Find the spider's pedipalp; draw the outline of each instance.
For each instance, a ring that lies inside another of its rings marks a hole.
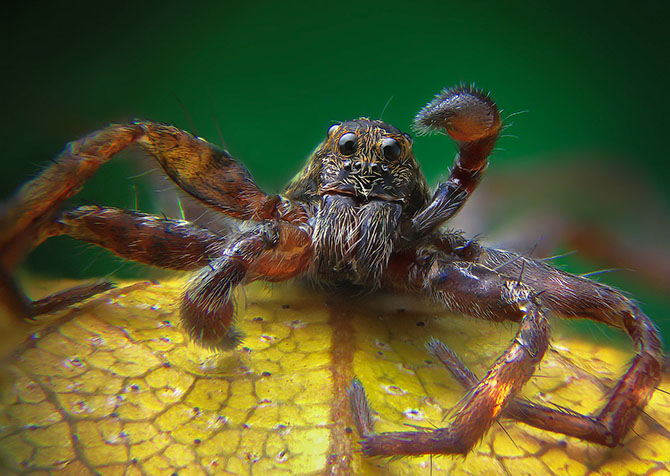
[[[444,129],[457,141],[471,142],[476,140],[495,136],[498,132],[502,123],[497,106],[490,96],[482,90],[472,87],[458,87],[445,89],[415,115],[413,127],[420,134],[426,134]]]
[[[459,150],[447,181],[439,185],[432,198],[412,219],[412,226],[409,236],[415,239],[424,236],[433,231],[458,212],[469,196],[477,186],[488,164],[488,157],[492,152],[502,127],[502,122],[495,102],[487,95],[477,89],[460,87],[445,90],[419,112],[415,118],[414,127],[421,133],[444,129],[457,143]]]

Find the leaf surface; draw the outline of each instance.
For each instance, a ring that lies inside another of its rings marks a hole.
[[[5,358],[0,368],[0,462],[9,474],[141,474],[320,475],[324,474],[407,475],[656,475],[670,474],[670,395],[657,390],[639,421],[620,447],[609,449],[505,420],[494,426],[468,457],[366,458],[360,452],[345,390],[355,375],[362,381],[378,418],[377,431],[406,430],[408,425],[430,428],[443,425],[465,391],[423,346],[431,335],[445,342],[480,377],[510,341],[516,329],[510,325],[497,325],[447,313],[418,299],[389,295],[333,297],[293,284],[247,286],[238,296],[238,325],[247,337],[236,351],[216,353],[191,344],[179,328],[178,305],[183,279],[168,279],[158,283],[121,283],[118,289],[57,315],[44,317],[28,329],[4,333]],[[557,404],[585,414],[599,409],[633,354],[630,344],[554,331],[553,343],[536,375],[525,388],[524,396],[544,404]],[[54,282],[32,282],[32,286],[51,292]],[[660,389],[670,393],[670,380],[666,374]]]

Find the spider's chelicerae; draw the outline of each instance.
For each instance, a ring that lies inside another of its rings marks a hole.
[[[254,280],[277,281],[303,276],[328,285],[419,293],[451,310],[492,321],[512,320],[520,326],[514,340],[479,381],[443,343],[432,339],[427,346],[468,390],[447,428],[375,434],[371,412],[362,384],[354,379],[349,390],[352,412],[366,455],[464,454],[468,452],[502,413],[528,425],[615,447],[630,430],[660,380],[662,347],[656,328],[635,302],[611,287],[558,270],[541,261],[490,248],[441,227],[461,208],[482,177],[502,126],[497,106],[486,94],[468,87],[444,90],[415,116],[417,132],[444,130],[457,142],[458,153],[448,179],[431,193],[412,151],[412,138],[389,124],[364,118],[333,125],[307,165],[279,195],[267,195],[255,183],[246,168],[226,151],[174,127],[147,121],[109,126],[69,145],[42,174],[24,186],[0,211],[0,244],[2,297],[16,313],[28,317],[78,301],[100,291],[101,287],[85,286],[35,302],[28,301],[7,273],[27,251],[50,236],[65,234],[102,246],[127,259],[166,268],[197,271],[181,298],[181,324],[195,342],[211,348],[230,349],[242,340],[233,323],[235,310],[230,296],[236,286]],[[586,318],[626,330],[638,349],[625,375],[611,392],[604,408],[594,415],[583,415],[514,398],[542,360],[549,342],[548,313],[570,318]],[[85,206],[60,213],[59,209],[107,159],[134,143],[156,159],[168,176],[182,189],[211,208],[252,225],[224,236],[190,223],[111,207]]]

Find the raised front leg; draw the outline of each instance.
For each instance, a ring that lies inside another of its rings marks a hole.
[[[17,193],[6,202],[0,205],[0,265],[9,270],[14,268],[24,257],[32,249],[53,233],[52,229],[54,216],[64,201],[79,192],[86,181],[106,162],[114,155],[132,144],[143,133],[138,125],[112,125],[67,145],[58,157],[36,177],[22,186]]]
[[[489,96],[473,88],[461,87],[444,91],[418,113],[414,121],[415,129],[420,133],[427,133],[444,129],[457,143],[459,150],[448,180],[438,186],[430,203],[417,213],[413,219],[411,236],[417,238],[426,235],[440,226],[460,209],[479,182],[488,164],[488,157],[494,148],[502,126],[502,122],[496,105]]]
[[[378,434],[373,433],[372,418],[362,385],[356,380],[349,391],[355,422],[363,438],[363,451],[370,455],[466,454],[477,443],[513,397],[531,377],[548,347],[548,323],[532,290],[528,287],[511,280],[502,279],[494,270],[469,263],[450,263],[437,259],[425,267],[420,279],[426,292],[450,309],[469,312],[477,317],[518,321],[520,328],[511,344],[496,361],[485,376],[473,387],[461,401],[452,421],[447,427],[420,431],[396,432]]]
[[[280,219],[290,221],[303,221],[304,213],[300,207],[275,195],[269,196],[258,187],[246,167],[235,159],[226,151],[200,138],[195,137],[175,127],[146,121],[134,123],[144,131],[137,141],[146,151],[156,158],[167,174],[177,185],[200,201],[233,217],[248,220]]]

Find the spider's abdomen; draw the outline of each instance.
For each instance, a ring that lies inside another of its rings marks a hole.
[[[312,266],[312,273],[317,279],[332,282],[348,282],[352,284],[368,286],[372,288],[379,287],[395,244],[402,207],[398,203],[377,200],[360,204],[352,197],[340,195],[324,195],[321,201],[316,215],[313,220],[313,236],[314,262]]]

